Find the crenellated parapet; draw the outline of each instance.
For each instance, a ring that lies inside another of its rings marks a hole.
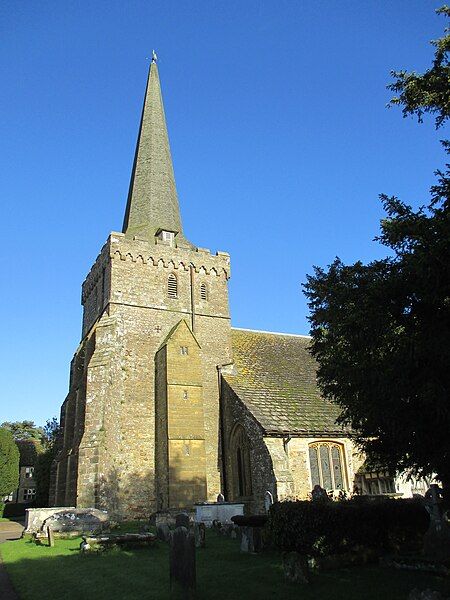
[[[152,266],[157,266],[169,269],[189,271],[192,267],[195,272],[229,279],[231,275],[230,257],[228,253],[219,251],[215,254],[211,253],[209,249],[199,248],[174,247],[163,243],[150,243],[144,240],[127,238],[123,233],[112,232],[93,265],[82,286],[82,304],[84,305],[87,298],[95,287],[101,282],[104,275],[103,269],[107,267],[109,259],[125,261]]]
[[[111,259],[135,262],[168,268],[187,270],[193,267],[196,273],[203,272],[209,275],[224,276],[228,280],[230,276],[230,257],[228,253],[220,252],[213,254],[207,249],[199,248],[175,247],[156,240],[159,243],[152,243],[139,239],[130,239],[121,233],[111,233],[108,242]]]
[[[110,240],[109,237],[106,243],[105,243],[95,261],[82,285],[81,302],[83,306],[87,298],[95,287],[102,282],[102,278],[104,277],[104,269],[106,269],[108,265],[110,256],[109,245]]]

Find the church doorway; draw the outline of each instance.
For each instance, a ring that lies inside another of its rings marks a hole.
[[[251,458],[251,446],[250,441],[242,425],[237,424],[234,428],[230,437],[230,443],[232,475],[232,485],[231,485],[233,500],[249,500],[252,495],[252,481]]]

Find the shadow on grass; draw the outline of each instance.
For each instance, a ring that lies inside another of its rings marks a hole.
[[[2,545],[1,552],[9,574],[22,600],[63,598],[67,600],[94,597],[98,600],[115,599],[122,600],[169,599],[168,560],[168,546],[160,542],[153,547],[133,550],[115,550],[101,554],[83,555],[78,554],[79,539],[57,540],[54,548],[38,546],[29,541],[21,540]],[[280,555],[267,553],[257,556],[241,554],[236,541],[220,537],[214,532],[208,532],[207,547],[197,551],[197,600],[234,600],[242,598],[246,600],[264,600],[277,596],[284,600],[315,599],[352,600],[390,598],[406,599],[412,588],[430,588],[448,595],[450,591],[449,582],[441,578],[421,573],[382,569],[377,566],[334,571],[315,576],[310,587],[284,583]]]

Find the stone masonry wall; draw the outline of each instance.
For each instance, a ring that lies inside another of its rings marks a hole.
[[[272,493],[274,500],[293,499],[306,499],[312,488],[308,448],[311,443],[319,441],[331,441],[341,445],[344,464],[346,490],[352,492],[354,477],[363,460],[349,438],[345,437],[282,437],[266,436],[261,428],[244,404],[236,395],[227,382],[222,380],[223,444],[225,459],[227,500],[238,500],[234,492],[236,488],[235,481],[237,476],[232,467],[233,460],[229,440],[236,425],[241,424],[246,431],[252,446],[251,453],[252,485],[253,497],[246,500],[247,511],[259,513],[264,511],[264,496],[266,489]]]
[[[264,508],[264,494],[267,489],[275,496],[276,492],[276,480],[271,457],[264,439],[262,428],[224,379],[222,379],[222,406],[223,424],[222,428],[223,434],[222,445],[223,449],[225,476],[225,493],[227,501],[244,501],[247,513],[262,513]],[[234,466],[235,462],[232,454],[233,450],[230,442],[235,428],[238,424],[242,425],[250,441],[250,459],[252,496],[243,498],[238,495],[237,476]]]

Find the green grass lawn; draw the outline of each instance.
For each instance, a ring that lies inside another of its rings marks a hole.
[[[152,548],[129,550],[114,550],[102,554],[80,555],[78,549],[80,538],[68,540],[56,540],[54,548],[35,545],[32,541],[22,540],[8,542],[0,546],[2,557],[21,600],[50,599],[78,600],[82,598],[133,600],[152,599],[164,600],[169,598],[168,562],[168,546],[160,541]],[[221,537],[213,531],[208,531],[206,548],[197,550],[197,599],[231,600],[242,598],[246,600],[265,600],[276,596],[286,600],[332,599],[337,600],[406,599],[412,588],[431,588],[450,595],[450,586],[448,580],[428,574],[382,568],[378,566],[338,570],[315,575],[309,586],[284,583],[280,555],[272,553],[257,555],[241,554],[237,541]]]

